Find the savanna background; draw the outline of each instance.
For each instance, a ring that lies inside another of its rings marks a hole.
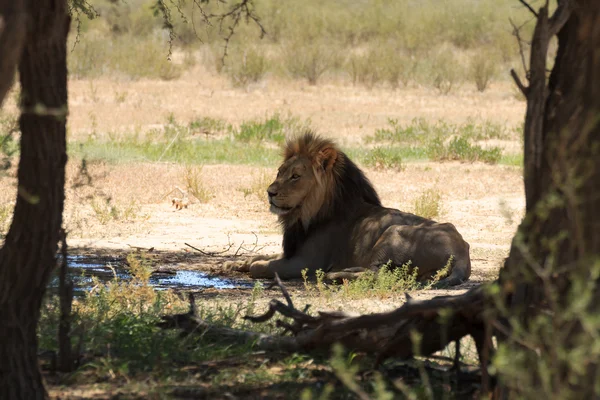
[[[523,76],[523,64],[513,26],[519,26],[522,37],[530,37],[534,20],[525,8],[514,0],[330,1],[291,2],[255,0],[255,11],[265,32],[253,21],[240,21],[228,42],[230,23],[208,25],[192,1],[171,9],[172,29],[167,29],[154,1],[140,0],[119,1],[95,0],[90,2],[99,17],[89,20],[84,14],[73,20],[70,37],[67,201],[64,215],[71,260],[125,270],[134,278],[125,280],[115,273],[91,278],[75,300],[73,339],[81,356],[76,373],[58,374],[52,368],[58,314],[53,289],[49,291],[40,330],[40,346],[50,356],[43,366],[51,395],[57,398],[289,398],[354,398],[357,385],[373,397],[462,398],[477,390],[423,375],[403,376],[403,364],[390,363],[374,371],[369,356],[343,353],[292,356],[255,352],[250,344],[226,345],[201,337],[182,337],[155,327],[160,315],[186,310],[185,287],[158,291],[151,283],[152,273],[159,269],[200,271],[222,277],[221,263],[235,257],[279,251],[281,239],[275,217],[269,213],[264,190],[274,177],[284,139],[308,128],[334,139],[368,173],[385,205],[454,224],[471,246],[473,270],[470,282],[446,291],[419,286],[409,274],[390,273],[335,287],[308,281],[289,284],[296,305],[312,304],[311,311],[339,309],[364,313],[394,309],[403,303],[405,290],[417,298],[461,293],[479,283],[495,279],[523,212],[522,127],[526,102],[507,73],[512,67]],[[254,325],[241,319],[247,313],[262,312],[268,300],[281,295],[238,274],[228,274],[235,288],[193,288],[202,315],[212,323],[276,332],[275,325]],[[13,90],[1,112],[3,165],[0,181],[0,236],[8,230],[16,193],[18,91]],[[462,361],[467,365],[478,362],[474,351],[465,342]],[[227,10],[228,2],[203,5],[207,13]],[[439,369],[446,368],[452,349],[440,353]],[[73,274],[87,273],[84,268],[74,269]],[[185,206],[176,210],[172,200]]]

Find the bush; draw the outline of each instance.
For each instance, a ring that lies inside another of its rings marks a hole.
[[[234,86],[239,87],[244,87],[251,83],[256,83],[263,79],[268,70],[268,60],[262,48],[257,46],[253,46],[244,49],[238,48],[229,49],[228,56],[225,61],[224,69]]]
[[[368,152],[365,159],[365,165],[378,169],[394,169],[400,171],[404,169],[402,158],[395,149],[391,148],[383,147],[376,147]]]
[[[470,59],[470,74],[476,85],[478,91],[482,92],[485,91],[488,86],[491,79],[496,75],[497,67],[497,59],[489,52],[479,51]]]
[[[456,160],[473,162],[476,161],[482,161],[487,163],[494,164],[498,162],[502,156],[502,150],[496,146],[489,149],[484,149],[478,145],[471,145],[467,137],[461,136],[459,137],[454,137],[446,146],[440,138],[433,140],[430,144],[428,148],[429,157],[433,160],[437,161],[448,160]]]
[[[186,165],[184,172],[184,179],[185,185],[187,192],[195,198],[202,203],[207,203],[212,196],[210,191],[205,185],[202,178],[202,166]]]
[[[382,79],[382,71],[375,59],[376,58],[375,51],[371,50],[366,53],[360,53],[351,55],[346,62],[346,67],[354,85],[359,84],[364,84],[367,88],[371,88]]]
[[[432,219],[439,217],[442,211],[442,207],[441,202],[442,198],[440,192],[434,189],[428,189],[415,199],[414,206],[414,213],[425,218]]]
[[[104,75],[114,75],[132,79],[147,78],[157,78],[165,80],[178,79],[183,71],[183,66],[174,63],[168,59],[168,44],[164,42],[157,36],[138,38],[131,35],[120,35],[116,41],[101,35],[90,32],[85,35],[69,54],[69,71],[72,77],[79,78],[92,78]]]
[[[269,141],[280,144],[283,143],[286,137],[292,135],[302,132],[308,128],[309,123],[301,121],[297,118],[289,116],[283,119],[278,112],[262,121],[260,119],[242,123],[239,128],[233,132],[234,139],[244,142],[254,142]]]
[[[304,42],[300,39],[287,43],[283,48],[283,61],[286,69],[293,77],[306,79],[310,85],[316,85],[318,81],[325,72],[333,68],[339,64],[341,58],[336,48],[329,43],[322,41],[308,42]]]
[[[460,66],[458,65],[458,61],[451,49],[443,48],[435,55],[433,57],[432,69],[433,85],[441,94],[448,94],[460,81]]]
[[[369,49],[363,52],[359,52],[349,56],[346,62],[345,67],[352,80],[353,84],[361,84],[370,89],[381,82],[386,82],[394,89],[400,86],[401,82],[405,87],[414,77],[417,63],[411,58],[405,55],[400,47],[393,43],[371,43]]]

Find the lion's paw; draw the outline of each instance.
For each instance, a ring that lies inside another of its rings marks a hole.
[[[245,261],[228,261],[223,264],[223,269],[226,271],[247,272],[249,271],[249,264]]]
[[[261,260],[253,262],[250,266],[249,270],[251,277],[255,279],[264,278],[273,278],[274,275],[269,268],[269,262]]]

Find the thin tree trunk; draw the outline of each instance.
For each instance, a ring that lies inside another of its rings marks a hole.
[[[21,153],[18,174],[18,194],[12,223],[0,255],[0,399],[39,399],[47,397],[37,362],[37,339],[36,332],[42,299],[49,276],[56,264],[56,254],[62,220],[66,156],[67,78],[66,55],[66,41],[70,20],[65,0],[41,0],[27,2],[28,20],[28,32],[19,65],[19,73],[22,92],[20,125],[21,135],[20,149]]]
[[[26,36],[26,23],[27,19],[24,2],[23,0],[2,0],[0,3],[0,106],[13,83],[15,71],[18,63],[20,59],[24,41]]]

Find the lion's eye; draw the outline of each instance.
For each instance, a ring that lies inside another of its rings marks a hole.
[[[292,180],[296,180],[300,178],[301,177],[297,174],[293,174],[291,178]]]

